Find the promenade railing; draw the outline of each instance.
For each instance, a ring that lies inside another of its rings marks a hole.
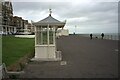
[[[116,35],[104,35],[103,39],[114,40],[119,40],[119,38],[120,36]],[[101,35],[93,35],[93,37],[97,38],[102,39]]]
[[[116,35],[112,34],[114,35],[110,34],[105,34],[103,38],[103,39],[112,40],[119,40],[120,36],[120,35]],[[102,38],[100,34],[93,34],[93,38],[95,38],[102,39]],[[80,36],[89,37],[90,37],[90,34],[80,34]]]

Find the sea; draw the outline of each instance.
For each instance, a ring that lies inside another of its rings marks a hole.
[[[119,34],[117,33],[104,33],[104,39],[115,40],[119,40],[120,36],[120,32]],[[101,33],[92,33],[94,39],[95,38],[101,38]],[[90,37],[90,34],[79,34],[80,36],[89,37]]]

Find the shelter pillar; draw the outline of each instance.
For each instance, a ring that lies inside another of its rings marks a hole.
[[[41,44],[43,44],[43,30],[41,25],[40,29],[42,30],[40,30],[41,32],[40,31],[41,35],[40,33],[41,39],[40,37],[41,41]]]
[[[49,23],[47,26],[47,43],[49,46]]]
[[[55,38],[55,25],[53,28],[53,42],[54,46],[56,44],[55,41],[56,43]]]

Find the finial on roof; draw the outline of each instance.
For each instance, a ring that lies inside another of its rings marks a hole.
[[[52,12],[50,8],[49,11],[50,12],[49,15],[50,17]]]

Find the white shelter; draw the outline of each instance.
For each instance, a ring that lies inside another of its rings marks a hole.
[[[35,25],[35,57],[31,60],[35,60],[50,61],[56,61],[61,60],[61,52],[59,51],[57,51],[56,46],[56,33],[58,28],[62,28],[64,27],[66,22],[62,22],[56,19],[51,16],[51,10],[50,8],[50,12],[49,16],[42,20],[37,22],[34,22],[33,25]]]

